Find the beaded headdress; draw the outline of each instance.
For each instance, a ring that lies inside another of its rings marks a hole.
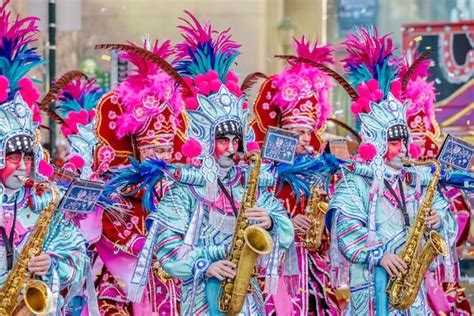
[[[331,65],[334,61],[332,54],[333,48],[328,45],[311,45],[303,36],[299,42],[296,38],[294,42],[296,53],[295,59],[289,60],[289,65],[279,74],[269,77],[262,85],[254,105],[256,120],[252,123],[256,134],[257,141],[261,144],[269,126],[277,126],[287,129],[302,127],[313,131],[314,135],[311,140],[311,145],[317,152],[321,148],[322,142],[319,136],[324,127],[331,110],[331,106],[328,101],[330,90],[333,86],[329,75],[322,70],[306,63],[301,60],[311,61],[325,65]]]
[[[39,113],[39,108],[36,102],[40,98],[40,93],[36,88],[32,80],[25,75],[32,69],[44,62],[37,53],[35,48],[28,45],[35,41],[39,30],[36,24],[39,19],[35,17],[17,18],[13,21],[10,21],[11,12],[6,9],[10,1],[5,1],[0,8],[0,169],[4,166],[6,153],[18,151],[35,153],[36,142],[35,131],[41,121],[41,117]]]

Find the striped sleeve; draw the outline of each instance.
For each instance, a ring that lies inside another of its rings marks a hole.
[[[77,283],[82,283],[86,274],[86,271],[89,265],[89,258],[86,252],[86,242],[77,228],[69,221],[65,218],[63,212],[57,212],[55,216],[54,221],[50,227],[47,237],[43,246],[43,252],[51,256],[53,264],[51,269],[56,269],[59,278],[60,288],[62,289]],[[44,277],[47,279],[52,276],[51,271]]]
[[[369,248],[367,247],[368,231],[367,223],[368,221],[368,207],[367,202],[369,189],[368,184],[364,181],[362,177],[350,174],[341,179],[330,202],[329,209],[333,210],[336,232],[338,243],[338,247],[341,252],[350,262],[357,263],[368,263],[369,257],[374,251],[383,249],[383,243],[377,240]]]
[[[218,245],[205,247],[196,247],[185,256],[182,258],[178,258],[178,252],[183,243],[183,237],[175,232],[162,226],[161,227],[158,233],[157,250],[157,257],[166,273],[176,278],[187,279],[193,277],[193,271],[194,265],[198,259],[204,259],[210,263],[224,259],[226,255],[226,250],[224,245]]]
[[[211,263],[225,258],[226,254],[226,249],[225,245],[198,246],[193,247],[186,255],[177,257],[180,249],[188,247],[188,245],[183,245],[185,236],[191,222],[196,200],[192,195],[187,186],[174,183],[164,198],[158,205],[156,213],[149,216],[157,219],[160,224],[155,249],[157,257],[166,273],[176,278],[187,279],[193,277],[193,269],[195,264],[198,259],[203,259]]]

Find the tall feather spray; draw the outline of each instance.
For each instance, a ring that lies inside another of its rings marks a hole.
[[[59,101],[56,107],[56,112],[63,118],[64,122],[63,126],[61,128],[65,137],[78,132],[77,124],[86,125],[90,123],[94,120],[96,114],[95,109],[100,98],[104,92],[97,84],[95,78],[84,80],[78,78],[66,84],[58,97]]]
[[[39,65],[43,62],[35,47],[27,47],[32,43],[37,40],[37,35],[39,31],[37,24],[40,18],[32,17],[20,18],[18,15],[14,21],[10,24],[11,13],[6,9],[10,1],[5,1],[0,8],[0,74],[8,78],[10,87],[10,98],[19,90],[18,83],[32,68]]]
[[[200,74],[206,74],[209,70],[213,70],[217,72],[221,81],[225,82],[229,71],[236,58],[239,54],[239,45],[231,39],[230,28],[220,32],[214,30],[211,24],[208,22],[203,26],[191,12],[185,11],[190,19],[180,18],[185,24],[177,27],[182,31],[184,41],[176,45],[178,62],[177,67],[178,72],[183,76],[194,78]]]
[[[356,86],[371,79],[375,79],[379,82],[379,86],[384,92],[385,97],[390,89],[390,84],[397,74],[398,70],[397,64],[397,60],[393,55],[395,48],[389,33],[381,37],[375,27],[368,28],[356,28],[343,43],[346,49],[348,56],[341,61],[345,63],[344,67],[347,72],[352,84]]]
[[[129,62],[134,66],[126,80],[118,85],[116,89],[116,94],[120,99],[125,110],[118,120],[117,136],[121,137],[138,132],[147,122],[146,118],[159,114],[161,110],[161,104],[166,103],[171,107],[176,116],[181,112],[183,103],[180,95],[177,91],[174,79],[162,70],[158,64],[149,59],[143,57],[139,51],[128,50],[119,55],[120,58]],[[161,44],[157,41],[151,43],[146,39],[143,44],[143,48],[164,60],[173,55],[175,51],[168,39]],[[143,114],[139,115],[138,111],[143,111]],[[137,46],[133,43],[128,43],[132,46]],[[181,124],[176,119],[175,124]]]

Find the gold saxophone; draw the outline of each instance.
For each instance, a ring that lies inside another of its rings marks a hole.
[[[425,224],[425,219],[429,214],[440,177],[440,165],[438,161],[433,160],[422,162],[407,161],[408,163],[421,166],[426,165],[431,165],[435,167],[432,180],[427,188],[423,201],[421,203],[413,224],[410,229],[407,241],[404,248],[399,256],[407,265],[407,272],[389,280],[387,288],[388,297],[391,305],[400,310],[406,310],[413,304],[419,291],[421,283],[429,266],[436,256],[440,255],[445,256],[448,254],[448,248],[444,240],[440,234],[433,230],[428,232],[429,238],[422,249],[420,244],[423,236],[427,232]]]
[[[31,313],[38,314],[46,312],[51,307],[51,297],[48,286],[43,281],[31,279],[31,275],[27,269],[30,258],[41,254],[45,237],[59,203],[59,194],[58,189],[51,185],[46,183],[39,184],[40,189],[49,190],[52,194],[52,200],[46,209],[41,212],[36,222],[34,229],[9,274],[3,286],[0,290],[0,315],[12,315],[13,312],[25,311],[25,306]],[[19,300],[19,295],[23,288],[23,299]]]
[[[311,223],[310,229],[308,229],[304,243],[304,246],[310,251],[316,251],[321,245],[322,240],[324,232],[325,222],[325,215],[329,204],[322,200],[322,199],[318,193],[318,189],[316,185],[314,185],[306,208],[305,215],[310,219]]]
[[[254,225],[250,225],[245,211],[255,206],[257,197],[258,179],[260,171],[261,161],[260,155],[255,154],[255,162],[247,182],[247,189],[244,194],[240,212],[237,217],[233,240],[230,252],[227,259],[237,265],[237,271],[234,279],[227,279],[222,282],[221,287],[221,294],[219,305],[220,312],[224,312],[228,315],[233,315],[239,313],[243,306],[249,288],[250,280],[254,273],[256,262],[259,255],[269,254],[273,248],[273,240],[269,233],[264,229]]]

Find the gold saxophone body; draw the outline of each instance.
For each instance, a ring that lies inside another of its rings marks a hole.
[[[304,246],[310,251],[316,251],[321,245],[324,232],[325,222],[325,215],[327,211],[328,205],[321,197],[318,192],[318,189],[316,185],[314,185],[306,208],[305,214],[311,222],[311,228],[307,231],[304,243]]]
[[[0,290],[0,315],[11,315],[14,313],[24,313],[26,308],[32,313],[37,314],[41,314],[47,311],[51,305],[51,297],[48,286],[43,282],[39,280],[32,280],[27,268],[31,257],[40,255],[42,251],[44,241],[49,227],[59,203],[59,190],[52,185],[45,183],[38,184],[42,190],[49,190],[52,194],[52,200],[46,209],[42,210],[36,221],[34,229],[21,252],[9,274],[3,286]],[[23,288],[23,299],[19,299],[20,293]]]
[[[405,310],[409,308],[415,300],[426,272],[429,266],[436,256],[440,255],[445,256],[448,254],[448,248],[444,240],[440,234],[434,230],[427,232],[425,224],[425,218],[429,215],[440,177],[440,165],[438,161],[433,160],[421,162],[407,161],[411,164],[422,166],[423,165],[431,165],[435,167],[432,180],[426,190],[425,196],[421,203],[411,228],[404,248],[399,256],[407,265],[407,272],[389,280],[387,288],[388,297],[391,305],[400,310]],[[428,239],[423,247],[421,247],[421,241],[426,232],[428,235]]]
[[[228,279],[224,280],[221,285],[221,295],[219,305],[220,311],[230,315],[238,314],[242,309],[250,284],[250,280],[254,273],[257,259],[259,255],[269,254],[273,248],[273,240],[269,233],[264,229],[254,225],[250,225],[245,211],[255,206],[257,197],[258,179],[260,171],[261,161],[260,155],[255,154],[255,162],[247,181],[247,187],[243,197],[240,211],[237,218],[232,245],[227,259],[237,265],[237,271],[234,279]]]

